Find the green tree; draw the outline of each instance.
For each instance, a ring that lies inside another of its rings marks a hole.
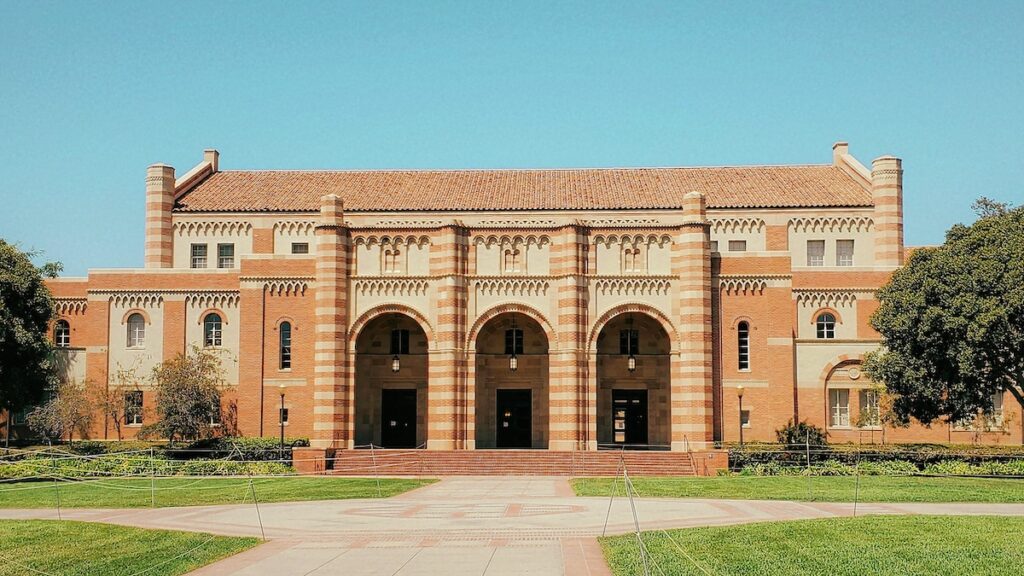
[[[63,380],[56,387],[50,397],[46,402],[29,413],[27,420],[30,429],[48,439],[60,439],[65,436],[69,444],[73,439],[76,432],[83,438],[87,438],[92,421],[94,410],[91,400],[85,386],[69,380]]]
[[[143,436],[166,438],[172,442],[179,440],[194,440],[213,436],[222,419],[221,394],[225,387],[220,357],[213,351],[193,346],[189,352],[180,354],[155,368],[153,374],[153,381],[156,394],[156,423],[145,426],[142,432]]]
[[[899,424],[907,424],[912,417],[926,424],[943,417],[953,421],[968,421],[991,412],[993,395],[1008,391],[1024,407],[1024,228],[1024,207],[1015,208],[983,198],[974,205],[981,217],[971,226],[957,225],[948,230],[943,246],[916,250],[879,293],[880,306],[870,323],[882,335],[884,347],[867,357],[864,370],[892,394],[892,412]]]
[[[23,252],[0,238],[0,408],[9,414],[24,407],[39,403],[43,399],[46,388],[53,383],[52,347],[48,337],[49,325],[54,312],[53,299],[43,280],[42,273],[31,261],[32,254]],[[60,264],[51,264],[46,266],[50,274],[59,272]]]

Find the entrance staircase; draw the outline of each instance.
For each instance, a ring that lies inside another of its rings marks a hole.
[[[693,476],[697,473],[692,455],[688,452],[599,450],[595,451],[562,451],[513,449],[489,450],[356,449],[336,451],[334,458],[327,461],[327,474],[347,476],[479,476],[538,475],[574,477],[609,477],[621,473],[620,465],[624,464],[630,476]]]

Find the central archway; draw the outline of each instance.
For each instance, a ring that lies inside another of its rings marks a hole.
[[[644,312],[625,311],[610,318],[601,328],[596,339],[597,403],[597,425],[598,445],[602,448],[651,449],[669,449],[671,445],[671,360],[672,342],[661,321]]]
[[[367,321],[359,331],[355,344],[355,446],[360,447],[411,448],[424,446],[427,436],[428,337],[424,330],[416,320],[401,312],[389,312],[377,316]]]
[[[526,313],[510,311],[498,314],[486,321],[477,334],[475,344],[475,447],[480,448],[524,448],[547,449],[549,440],[549,342],[546,332],[536,320]]]

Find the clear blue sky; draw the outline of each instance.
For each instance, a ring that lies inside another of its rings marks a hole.
[[[224,169],[413,168],[719,165],[829,162],[832,142],[846,139],[862,163],[885,153],[904,158],[907,244],[938,243],[951,223],[971,220],[970,203],[981,194],[1019,204],[1024,202],[1024,2],[805,3],[563,2],[216,2],[27,2],[4,0],[0,12],[0,236],[64,262],[67,275],[83,275],[88,268],[142,266],[145,166],[164,161],[184,172],[200,160],[203,147],[219,148]]]

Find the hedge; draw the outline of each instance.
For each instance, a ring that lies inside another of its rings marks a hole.
[[[27,478],[56,476],[75,478],[128,476],[147,477],[151,475],[162,476],[222,475],[271,475],[294,473],[293,467],[277,462],[244,462],[210,459],[174,460],[158,456],[151,458],[147,455],[124,455],[114,454],[88,458],[32,457],[0,462],[0,479]]]
[[[1024,458],[1024,446],[941,445],[931,444],[896,444],[874,445],[838,444],[810,448],[810,459],[812,464],[833,460],[852,465],[865,462],[900,461],[913,463],[920,471],[930,465],[952,460],[961,461],[978,466],[990,462],[1011,462]],[[808,457],[807,452],[800,449],[788,450],[780,444],[768,443],[748,443],[742,447],[729,445],[729,464],[731,470],[738,471],[755,464],[777,463],[782,466],[806,466]]]
[[[740,470],[737,474],[744,476],[850,476],[857,475],[879,476],[947,475],[956,476],[1024,476],[1024,459],[1008,461],[991,461],[980,464],[972,464],[964,461],[946,460],[920,468],[911,462],[895,460],[865,461],[853,465],[836,459],[830,459],[820,462],[814,463],[809,467],[805,465],[784,465],[778,462],[753,463]]]

